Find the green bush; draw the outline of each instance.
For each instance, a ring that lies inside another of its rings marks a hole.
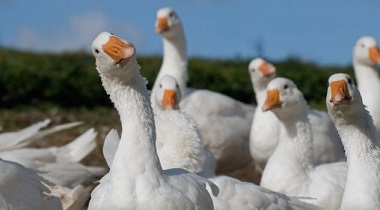
[[[25,52],[9,49],[0,49],[0,107],[9,108],[20,106],[34,106],[39,107],[43,106],[78,107],[94,108],[100,106],[111,106],[110,101],[103,88],[95,66],[95,61],[92,55],[82,52],[57,54]],[[232,97],[247,103],[256,103],[247,67],[250,60],[219,60],[192,58],[189,62],[189,86],[202,89],[209,89],[226,94]],[[333,73],[344,72],[353,76],[352,66],[342,67],[322,67],[313,63],[303,62],[295,57],[281,62],[274,62],[279,76],[288,78],[294,81],[304,94],[306,99],[314,106],[323,108],[327,81],[328,77]],[[149,80],[148,87],[150,90],[162,63],[161,56],[141,57],[137,58],[142,67],[141,74]]]

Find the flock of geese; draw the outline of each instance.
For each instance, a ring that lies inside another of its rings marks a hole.
[[[94,129],[90,129],[68,144],[61,147],[41,148],[28,148],[31,143],[57,131],[75,126],[80,123],[71,123],[43,130],[50,122],[44,121],[17,132],[0,134],[0,209],[228,209],[361,209],[380,209],[380,108],[379,79],[375,64],[380,63],[380,53],[375,40],[367,36],[359,39],[354,48],[354,66],[358,87],[349,75],[340,73],[332,75],[328,81],[326,100],[327,112],[311,109],[298,87],[289,79],[276,77],[276,67],[259,57],[251,61],[248,67],[258,106],[248,105],[216,92],[187,87],[188,77],[185,34],[180,19],[172,8],[162,8],[157,13],[155,32],[162,35],[164,54],[162,66],[151,91],[146,89],[147,81],[140,73],[136,50],[133,44],[111,33],[102,32],[92,42],[92,51],[103,86],[119,114],[122,128],[120,135],[117,130],[111,130],[104,140],[103,154],[109,168],[108,174],[104,168],[87,166],[80,163],[96,146]],[[240,169],[247,166],[253,166],[262,173],[260,185],[239,180],[221,173]],[[83,186],[84,181],[103,174],[93,190]]]

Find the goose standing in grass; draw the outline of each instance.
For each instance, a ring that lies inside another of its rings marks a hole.
[[[337,128],[342,140],[347,156],[348,169],[347,180],[342,202],[341,207],[342,210],[361,209],[361,210],[380,209],[380,140],[370,115],[362,101],[361,94],[355,86],[350,76],[346,74],[334,74],[329,79],[329,85],[326,98],[326,105],[329,113]]]
[[[242,168],[252,163],[252,159],[249,152],[249,135],[250,127],[254,110],[254,107],[240,102],[228,96],[215,92],[207,90],[199,90],[188,88],[186,86],[188,79],[186,39],[180,19],[174,10],[170,8],[163,8],[157,11],[156,32],[162,35],[163,39],[163,62],[152,90],[152,103],[154,108],[156,105],[153,97],[158,87],[158,82],[163,75],[171,75],[176,79],[179,85],[183,99],[181,100],[180,109],[192,116],[199,126],[205,145],[213,154],[217,162],[217,171],[222,172],[227,172]]]
[[[316,163],[334,162],[342,160],[345,160],[344,150],[337,131],[327,112],[325,112],[313,109],[309,109],[307,116],[312,126],[313,144],[313,162]],[[263,169],[268,160],[275,149],[279,140],[280,122],[272,112],[266,112],[261,109],[256,109],[255,112],[252,123],[250,137],[250,151],[252,156]],[[255,94],[256,100],[258,107],[262,107],[265,101],[266,95],[266,88],[269,82],[275,78],[276,74],[276,68],[271,64],[260,58],[255,58],[249,64],[248,69]]]
[[[369,36],[366,36],[359,39],[356,44],[354,48],[353,57],[353,65],[358,87],[362,97],[364,105],[366,105],[369,112],[373,119],[378,134],[380,134],[380,95],[378,91],[380,88],[380,80],[378,71],[375,66],[380,63],[380,52],[375,39]]]
[[[217,194],[217,189],[215,185],[206,179],[184,170],[177,169],[167,170],[162,170],[156,151],[155,143],[156,137],[154,116],[146,85],[146,80],[140,75],[139,68],[136,58],[135,49],[131,43],[121,40],[117,37],[107,32],[103,32],[96,37],[92,44],[92,51],[96,61],[96,66],[104,87],[115,107],[119,113],[122,126],[121,138],[111,164],[110,171],[101,179],[99,184],[92,192],[89,209],[214,209],[211,197],[205,187],[212,187]]]
[[[283,78],[275,78],[267,85],[267,94],[265,102],[262,107],[263,111],[272,111],[280,121],[280,138],[277,146],[264,169],[261,181],[261,186],[290,196],[305,197],[312,198],[306,201],[326,209],[339,209],[341,202],[346,181],[347,171],[347,167],[346,162],[327,163],[318,165],[314,165],[312,160],[313,154],[313,142],[312,129],[308,117],[308,108],[307,103],[302,94],[291,80]]]

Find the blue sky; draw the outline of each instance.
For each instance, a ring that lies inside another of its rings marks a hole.
[[[1,46],[40,51],[52,51],[57,52],[80,49],[89,51],[92,40],[102,31],[109,31],[134,43],[140,55],[162,54],[162,46],[161,37],[153,32],[156,12],[161,7],[169,6],[175,9],[183,22],[187,38],[189,55],[212,58],[252,58],[257,56],[257,48],[255,43],[261,42],[263,56],[270,60],[279,60],[294,56],[324,65],[342,65],[351,64],[352,49],[357,39],[364,35],[370,35],[380,41],[380,1],[376,0],[267,0],[263,1],[253,0],[119,0],[108,1],[100,0],[15,0],[0,0],[0,42]]]

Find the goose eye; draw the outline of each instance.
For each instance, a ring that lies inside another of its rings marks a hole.
[[[284,85],[284,89],[288,89],[288,85],[286,85],[288,84]]]
[[[365,46],[362,42],[360,45],[360,47],[365,48]]]
[[[169,15],[169,17],[173,17],[174,15],[175,14],[171,12]]]
[[[97,49],[95,49],[95,53],[98,54],[99,54],[99,50]]]
[[[352,85],[352,79],[350,78],[348,78],[347,81],[349,85]]]
[[[160,84],[159,87],[162,88],[162,84]]]
[[[254,67],[252,70],[251,68],[251,72],[255,72],[255,71]]]

